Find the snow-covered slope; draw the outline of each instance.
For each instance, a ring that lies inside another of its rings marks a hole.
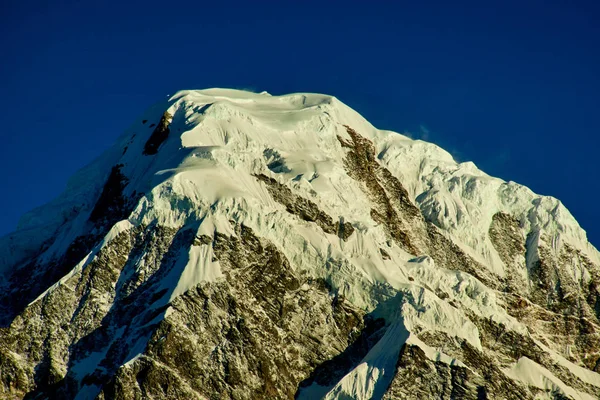
[[[557,199],[536,195],[526,187],[486,175],[472,163],[456,163],[446,151],[432,144],[378,129],[334,97],[315,94],[276,96],[224,89],[179,92],[168,101],[152,107],[121,136],[115,146],[77,174],[59,199],[24,216],[16,232],[0,239],[0,269],[4,278],[0,370],[11,371],[2,378],[6,395],[148,398],[179,397],[213,398],[218,392],[226,398],[474,398],[597,398],[600,394],[600,255],[567,209]]]

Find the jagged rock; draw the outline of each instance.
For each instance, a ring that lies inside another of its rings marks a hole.
[[[121,171],[123,164],[119,164],[112,167],[110,174],[105,184],[98,200],[88,219],[93,223],[114,223],[128,216],[131,211],[127,206],[128,199],[124,197],[123,191],[128,183],[128,179]]]
[[[165,111],[160,120],[158,124],[155,128],[150,137],[147,141],[144,146],[143,155],[153,155],[157,153],[160,146],[168,137],[170,132],[170,125],[172,121],[172,116],[169,112]],[[154,127],[153,123],[150,127]]]
[[[475,374],[469,369],[463,366],[449,365],[443,362],[435,362],[429,359],[420,347],[409,345],[404,345],[400,353],[396,367],[397,372],[383,399],[415,399],[419,398],[428,399],[457,399],[480,400],[488,398],[483,379]]]

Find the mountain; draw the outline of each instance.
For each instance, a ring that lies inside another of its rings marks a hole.
[[[174,398],[191,399],[596,399],[600,397],[600,253],[587,241],[585,232],[558,199],[537,195],[524,186],[489,176],[470,163],[456,163],[448,152],[432,144],[376,128],[333,96],[314,94],[269,95],[222,89],[179,92],[167,101],[155,105],[129,127],[113,147],[70,179],[66,191],[52,202],[23,216],[16,231],[0,239],[0,398],[153,399]]]

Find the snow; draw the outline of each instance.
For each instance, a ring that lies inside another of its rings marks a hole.
[[[468,368],[463,362],[457,359],[451,357],[439,349],[433,348],[429,346],[423,342],[415,335],[411,335],[405,343],[417,346],[422,349],[427,357],[433,361],[438,362],[442,362],[447,364],[451,366],[455,366]]]
[[[554,351],[550,349],[545,345],[541,342],[536,340],[535,342],[539,347],[543,349],[549,354],[553,362],[566,368],[574,375],[583,381],[593,386],[600,387],[600,374],[589,370],[573,363]]]
[[[486,236],[493,215],[501,211],[510,214],[520,221],[524,232],[539,230],[554,238],[560,239],[580,250],[596,263],[600,261],[598,251],[588,243],[585,232],[560,201],[548,196],[539,196],[524,186],[492,177],[477,169],[472,162],[458,163],[453,160],[450,154],[435,145],[420,141],[414,141],[385,130],[376,137],[375,143],[381,160],[391,171],[396,173],[425,215],[438,226],[444,229],[457,242],[470,248],[487,262],[483,263],[492,270],[502,276],[502,265]]]
[[[207,245],[200,246],[192,246],[188,255],[188,261],[184,268],[176,287],[171,295],[170,301],[204,281],[211,282],[215,282],[222,276],[218,262],[212,262],[213,256],[212,246]],[[184,260],[186,258],[179,258]]]
[[[521,357],[511,368],[504,371],[506,375],[514,379],[548,392],[548,398],[551,398],[549,394],[557,391],[567,395],[577,400],[595,400],[593,396],[576,390],[568,386],[546,369],[526,357]]]
[[[31,305],[43,298],[49,293],[55,290],[61,285],[68,281],[71,278],[82,271],[94,258],[99,251],[119,234],[131,228],[132,226],[130,222],[126,220],[122,220],[115,224],[102,240],[100,244],[93,249],[70,271],[31,302],[28,304]]]
[[[342,398],[363,399],[381,398],[387,389],[395,373],[396,362],[401,348],[408,338],[409,333],[399,320],[388,327],[385,334],[369,352],[358,366],[351,371],[345,376],[325,395],[324,399],[329,400]]]

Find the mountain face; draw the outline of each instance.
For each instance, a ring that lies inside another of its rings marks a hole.
[[[557,199],[536,195],[524,186],[487,176],[472,163],[458,163],[440,147],[392,132],[378,130],[334,97],[312,94],[276,96],[221,89],[182,92],[148,110],[108,151],[72,178],[66,191],[54,201],[23,216],[17,231],[0,239],[0,398],[123,399],[596,399],[600,397],[600,255],[566,208]]]

